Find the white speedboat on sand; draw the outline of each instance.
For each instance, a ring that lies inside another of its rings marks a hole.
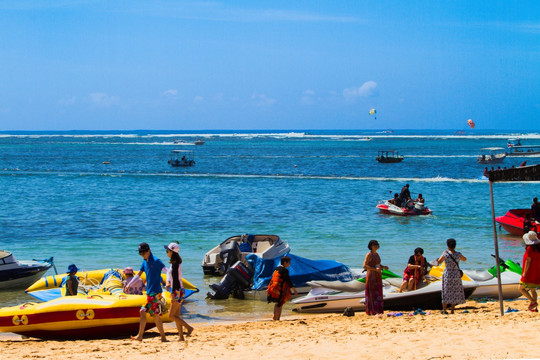
[[[283,256],[290,251],[289,245],[277,235],[260,235],[244,234],[230,237],[209,251],[205,254],[202,263],[202,267],[205,275],[224,275],[228,269],[234,265],[238,261],[247,264],[245,257],[248,254],[254,254],[263,259],[271,259]]]

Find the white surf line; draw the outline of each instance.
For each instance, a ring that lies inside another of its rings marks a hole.
[[[434,183],[441,182],[464,183],[489,183],[485,180],[462,178],[435,177],[429,178],[391,177],[393,178],[377,177],[331,176],[315,175],[288,175],[276,174],[272,175],[254,174],[202,174],[186,173],[182,174],[176,173],[126,173],[118,172],[104,173],[90,172],[86,173],[76,172],[18,172],[8,171],[0,172],[0,176],[44,176],[42,175],[63,177],[68,176],[77,177],[92,176],[115,177],[175,177],[202,178],[245,179],[271,179],[304,180],[319,180],[340,181],[344,180],[351,181],[373,181],[396,182],[405,182]],[[540,183],[540,181],[515,181],[514,183]]]

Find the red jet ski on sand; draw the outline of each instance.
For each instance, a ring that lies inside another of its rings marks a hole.
[[[505,215],[501,216],[495,218],[495,220],[504,230],[513,235],[520,236],[524,236],[524,222],[526,214],[528,214],[532,211],[529,209],[510,209]],[[532,228],[530,229],[536,231],[540,230],[540,225],[537,221],[536,226],[535,225],[536,230]]]
[[[385,200],[380,202],[376,207],[380,210],[381,213],[392,215],[408,216],[419,215],[428,215],[433,212],[427,207],[426,207],[421,203],[415,203],[411,201],[408,203],[409,207],[399,207],[389,202],[389,200]]]

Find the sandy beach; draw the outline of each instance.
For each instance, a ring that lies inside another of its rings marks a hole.
[[[378,318],[356,313],[354,317],[348,317],[338,314],[323,314],[317,315],[288,313],[279,321],[272,321],[270,310],[266,320],[238,323],[214,324],[210,325],[198,324],[193,334],[184,342],[178,342],[176,332],[170,323],[166,326],[166,332],[170,342],[162,343],[155,329],[148,331],[143,343],[126,339],[112,339],[77,341],[51,341],[7,335],[0,336],[0,360],[15,359],[156,359],[160,358],[209,359],[378,359],[497,359],[540,358],[540,350],[524,344],[536,340],[537,330],[540,326],[540,315],[527,311],[527,301],[520,299],[515,301],[504,302],[505,310],[510,307],[519,311],[504,314],[501,318],[498,302],[483,302],[470,301],[460,306],[454,315],[442,315],[438,310],[412,316],[407,313],[400,317],[388,316],[389,312]]]

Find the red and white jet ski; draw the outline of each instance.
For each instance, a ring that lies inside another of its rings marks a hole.
[[[419,215],[428,215],[432,213],[432,212],[429,208],[424,206],[424,204],[418,202],[408,207],[399,207],[389,202],[389,199],[384,201],[380,201],[376,207],[380,210],[381,213],[392,215],[408,216]]]

